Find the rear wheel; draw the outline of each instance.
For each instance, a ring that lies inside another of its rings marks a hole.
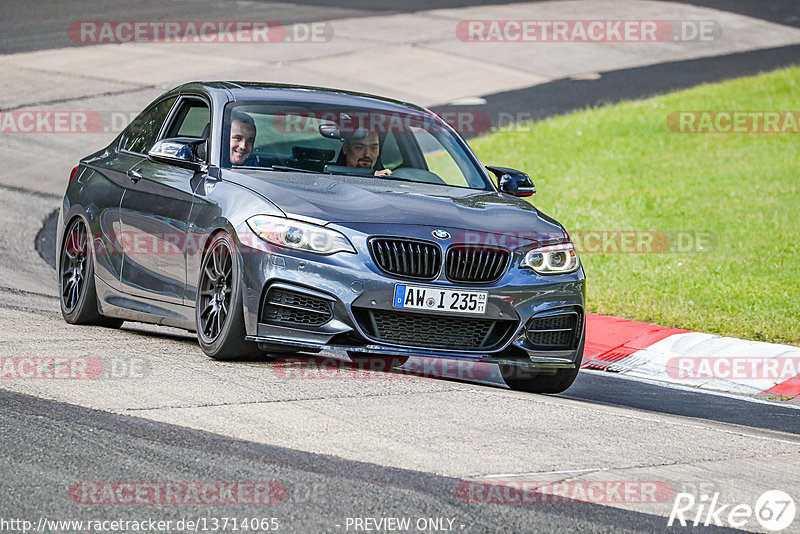
[[[206,355],[217,360],[232,360],[243,359],[260,355],[260,351],[255,343],[245,341],[245,331],[241,284],[238,261],[230,235],[226,233],[218,233],[213,239],[202,261],[196,300],[196,327],[200,346]]]
[[[94,277],[94,266],[91,251],[91,243],[87,227],[82,219],[77,218],[70,225],[65,235],[61,251],[59,279],[60,306],[63,318],[70,324],[95,325],[118,328],[123,324],[122,320],[103,316],[98,310],[96,289]]]

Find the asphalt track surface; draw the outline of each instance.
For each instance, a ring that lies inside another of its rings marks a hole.
[[[680,527],[668,530],[664,516],[590,503],[540,503],[520,505],[464,504],[455,494],[462,479],[267,444],[127,415],[122,415],[0,389],[0,517],[37,519],[42,516],[60,519],[140,519],[148,517],[164,520],[198,517],[278,517],[285,532],[344,532],[347,517],[445,517],[455,519],[454,530],[464,532],[646,532],[683,531]],[[230,5],[237,5],[237,19],[258,19],[265,7],[280,22],[317,20],[357,16],[379,10],[391,13],[430,8],[430,3],[369,2],[342,1],[333,6],[323,2],[299,1],[290,9],[260,2],[215,3],[192,2],[192,16],[185,16],[185,3],[111,2],[19,2],[15,0],[3,4],[0,53],[6,53],[64,47],[63,20],[88,18],[102,9],[105,18],[230,19]],[[682,389],[595,373],[582,373],[570,391],[552,398],[599,410],[624,410],[639,414],[669,415],[690,427],[713,427],[731,435],[748,435],[755,439],[791,441],[800,433],[800,409]],[[562,80],[530,88],[485,96],[487,111],[530,110],[539,118],[606,102],[639,97],[797,63],[800,52],[796,46],[605,73],[596,81]],[[286,500],[268,508],[247,506],[96,506],[77,504],[67,498],[67,488],[77,480],[191,480],[280,481],[287,489]],[[725,9],[797,27],[800,10],[798,2],[697,1],[687,3]],[[52,216],[36,238],[36,247],[45,259],[52,262]],[[4,192],[52,200],[57,197],[4,184]],[[189,345],[193,342],[166,332],[162,338]],[[493,453],[501,455],[515,443],[498,443]],[[476,4],[454,0],[439,3],[444,7]],[[498,385],[469,386],[503,391]],[[620,442],[619,455],[626,455],[626,445]],[[451,381],[425,379],[446,385]],[[398,426],[394,433],[401,434],[407,430]],[[729,530],[710,527],[702,531]]]
[[[107,413],[0,391],[0,400],[4,408],[0,418],[0,428],[15,430],[4,434],[2,465],[5,486],[15,486],[18,492],[3,492],[0,511],[4,517],[25,517],[37,522],[42,513],[42,503],[51,503],[47,508],[48,517],[93,520],[106,518],[135,520],[147,516],[176,522],[182,518],[203,517],[277,517],[285,530],[296,532],[344,532],[346,517],[455,517],[453,529],[458,532],[650,532],[675,531],[664,526],[663,518],[585,503],[484,504],[464,505],[456,496],[458,479],[378,466],[238,440],[131,417],[119,417]],[[106,506],[78,505],[64,498],[65,489],[77,479],[88,481],[107,479],[111,472],[116,480],[216,480],[278,481],[286,487],[286,501],[267,507],[242,505],[235,508],[220,506],[149,506],[146,513],[126,505]],[[27,472],[35,472],[48,483],[32,487]]]
[[[441,0],[434,3],[423,0],[342,0],[335,2],[324,0],[300,0],[290,3],[282,3],[259,0],[242,2],[226,0],[216,2],[212,0],[182,0],[170,2],[153,2],[146,0],[129,0],[121,3],[111,0],[4,0],[0,22],[0,54],[75,46],[63,32],[64,20],[209,20],[277,20],[283,23],[300,22],[379,14],[409,13],[432,8],[448,8],[480,5],[507,4],[506,0]],[[781,24],[800,27],[800,4],[795,0],[689,0],[684,3],[742,14]]]
[[[675,62],[661,63],[657,65],[605,72],[596,79],[563,79],[530,87],[484,96],[485,103],[478,108],[489,116],[493,124],[503,124],[502,117],[511,114],[524,113],[527,120],[539,120],[581,109],[616,103],[625,100],[639,99],[687,88],[704,83],[711,83],[739,77],[753,75],[797,64],[800,60],[800,46],[790,46]],[[462,106],[449,105],[436,107],[441,110],[458,111]],[[475,109],[474,104],[467,109]]]

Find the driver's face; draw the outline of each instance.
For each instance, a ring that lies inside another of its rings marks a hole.
[[[342,149],[346,157],[347,166],[372,169],[376,163],[379,152],[379,139],[378,134],[373,132],[367,135],[364,139],[349,141],[345,142]]]
[[[249,157],[253,150],[256,131],[253,126],[234,120],[231,125],[230,148],[230,160],[232,165],[242,165],[245,161]]]

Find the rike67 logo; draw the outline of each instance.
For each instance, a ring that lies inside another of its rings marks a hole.
[[[796,511],[796,505],[791,495],[779,490],[769,490],[760,495],[753,506],[746,503],[726,503],[720,497],[720,493],[716,491],[713,495],[703,494],[698,497],[691,493],[677,493],[668,521],[666,526],[721,526],[739,528],[750,527],[754,518],[766,530],[775,532],[784,530],[794,522]]]

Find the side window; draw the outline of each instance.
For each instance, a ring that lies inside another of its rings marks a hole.
[[[420,128],[412,128],[412,132],[415,134],[415,138],[423,154],[428,170],[436,174],[449,185],[464,187],[470,187],[464,174],[452,156],[445,149],[439,141],[429,132]]]
[[[381,149],[381,161],[384,167],[390,169],[395,169],[403,163],[403,158],[395,136],[393,133],[388,133],[383,140],[383,145]]]
[[[211,116],[209,107],[205,102],[198,100],[191,100],[187,99],[182,102],[178,110],[166,137],[206,137],[208,133],[205,128],[210,124]]]
[[[160,102],[145,112],[136,117],[127,130],[121,144],[122,149],[131,152],[145,154],[152,146],[155,142],[168,113],[177,98],[173,97]]]

